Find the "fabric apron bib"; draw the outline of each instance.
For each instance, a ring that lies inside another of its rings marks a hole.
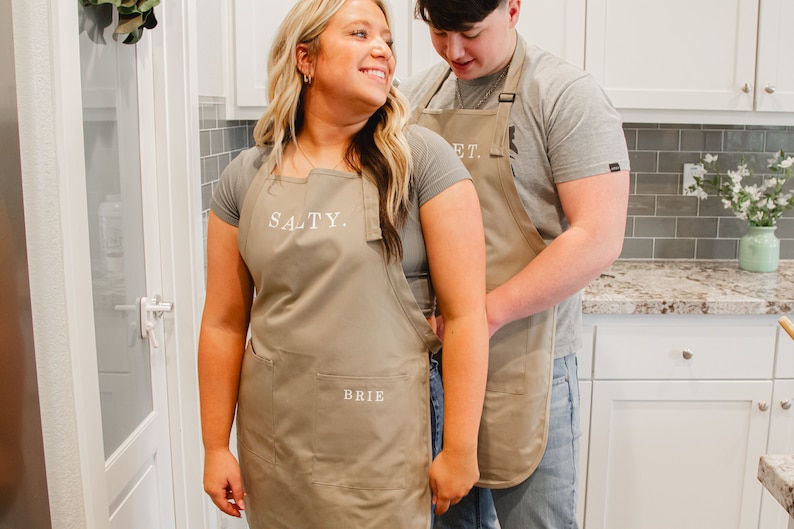
[[[377,191],[369,181],[356,174],[314,169],[306,179],[272,176],[272,164],[265,163],[258,172],[244,201],[238,238],[239,249],[255,281],[256,293],[251,315],[251,337],[244,356],[238,398],[238,448],[246,496],[246,516],[250,527],[273,529],[427,528],[430,524],[431,496],[428,477],[431,458],[428,375],[429,354],[441,347],[411,293],[398,259],[387,263],[381,244]]]
[[[506,488],[522,482],[537,468],[546,447],[553,366],[553,351],[556,307],[502,327],[491,337],[487,386],[479,437],[478,457],[481,476],[478,485],[491,488]],[[459,154],[472,176],[481,203],[486,241],[486,282],[489,293],[522,270],[546,245],[526,213],[515,186],[510,160],[508,128],[510,110],[526,56],[520,41],[508,71],[498,108],[487,110],[430,110],[427,105],[449,74],[448,69],[421,98],[412,116],[412,121],[437,132],[449,141]]]

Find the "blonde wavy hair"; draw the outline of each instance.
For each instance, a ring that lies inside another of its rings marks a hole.
[[[254,128],[254,138],[258,146],[272,147],[269,157],[276,166],[281,164],[285,146],[297,136],[303,123],[303,77],[298,68],[296,50],[299,44],[307,45],[310,56],[315,59],[321,52],[321,35],[331,19],[348,0],[299,0],[288,13],[277,31],[268,59],[268,107]],[[345,155],[346,162],[374,184],[378,190],[380,208],[379,217],[385,251],[389,258],[402,258],[402,247],[398,231],[407,214],[410,197],[412,162],[404,130],[409,114],[409,105],[405,97],[391,86],[386,103],[373,114],[363,128],[353,137]],[[384,0],[370,0],[383,12],[387,22],[391,28],[389,10]]]

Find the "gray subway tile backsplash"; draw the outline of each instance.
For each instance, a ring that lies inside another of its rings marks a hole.
[[[794,154],[794,126],[764,126],[625,123],[623,127],[631,163],[631,182],[626,231],[621,259],[736,259],[739,240],[746,230],[746,224],[724,208],[719,200],[713,198],[703,201],[683,194],[683,163],[697,163],[705,153],[718,154],[722,167],[732,169],[743,157],[757,174],[767,174],[766,160],[781,149],[787,154]],[[200,138],[202,198],[205,224],[208,215],[209,199],[223,170],[238,153],[253,144],[252,133],[255,122],[226,120],[223,98],[201,97],[200,102]],[[794,209],[779,220],[776,233],[781,241],[781,258],[794,259]]]

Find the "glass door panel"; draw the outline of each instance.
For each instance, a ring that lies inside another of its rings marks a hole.
[[[137,47],[116,42],[111,35],[115,22],[107,23],[107,15],[116,9],[110,4],[81,8],[80,47],[87,200],[93,288],[94,313],[105,458],[109,458],[153,411],[151,364],[149,341],[140,334],[140,299],[147,291],[145,267],[138,106]]]

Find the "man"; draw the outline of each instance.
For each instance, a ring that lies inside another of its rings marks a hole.
[[[579,402],[575,353],[580,344],[581,290],[619,256],[624,235],[629,183],[629,161],[620,118],[603,91],[587,73],[534,46],[528,46],[515,30],[522,0],[417,0],[416,15],[428,23],[434,48],[445,61],[401,84],[414,109],[413,121],[439,132],[455,147],[475,180],[483,213],[487,252],[487,310],[491,336],[488,384],[479,438],[480,486],[436,521],[435,529],[495,527],[494,506],[502,529],[552,529],[575,528],[579,424]]]

